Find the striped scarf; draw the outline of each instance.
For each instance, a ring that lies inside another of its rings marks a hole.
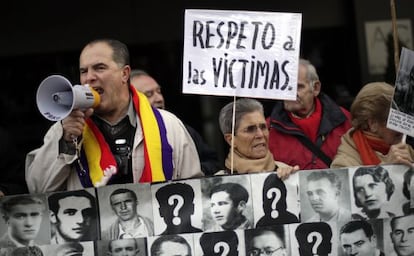
[[[144,153],[144,168],[139,182],[155,182],[168,180],[172,179],[173,170],[172,149],[167,139],[165,126],[160,113],[157,109],[151,106],[145,95],[137,92],[135,88],[130,85],[130,89],[135,110],[139,118],[143,133]],[[79,178],[84,187],[99,187],[107,184],[112,176],[117,173],[117,163],[105,138],[92,119],[88,118],[83,131],[83,146],[81,152],[80,160],[85,170],[80,170],[80,166],[76,165]]]

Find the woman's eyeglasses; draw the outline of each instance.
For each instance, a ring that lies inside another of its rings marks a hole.
[[[260,123],[262,124],[255,125],[251,125],[244,128],[241,130],[245,133],[252,134],[256,134],[259,128],[262,132],[264,132],[268,130],[268,129],[266,124],[264,123]]]

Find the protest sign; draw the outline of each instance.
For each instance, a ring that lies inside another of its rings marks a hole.
[[[414,100],[413,102],[414,94],[414,51],[410,50],[406,48],[402,48],[401,56],[400,60],[399,69],[396,80],[394,93],[391,107],[387,122],[387,127],[407,135],[414,136]]]
[[[294,13],[236,11],[208,10],[186,10],[185,17],[183,72],[183,93],[195,94],[250,97],[295,100],[297,88],[297,74],[300,46],[301,14]]]

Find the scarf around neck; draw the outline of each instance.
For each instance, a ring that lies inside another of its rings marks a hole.
[[[352,137],[356,145],[358,151],[360,155],[363,165],[377,165],[381,163],[381,161],[378,157],[375,151],[380,152],[384,155],[388,154],[390,146],[381,139],[365,133],[360,130],[355,130],[352,135]]]
[[[238,173],[254,173],[267,171],[271,171],[275,170],[276,165],[272,155],[269,150],[264,158],[257,159],[253,159],[244,157],[241,153],[235,150],[233,156],[234,157],[233,166],[234,171]],[[225,161],[225,167],[231,170],[231,153],[230,151]]]
[[[315,108],[312,114],[309,116],[305,118],[300,118],[296,117],[290,112],[288,112],[288,114],[293,123],[295,123],[311,141],[315,143],[316,141],[320,125],[322,116],[322,106],[320,101],[318,97],[316,97],[315,100]]]
[[[135,88],[130,85],[130,90],[132,94],[132,101],[143,131],[144,155],[144,168],[139,182],[153,182],[171,180],[173,172],[172,148],[168,142],[167,138],[165,125],[160,113],[157,109],[151,106],[145,95],[137,92]],[[103,135],[91,118],[87,118],[83,132],[83,141],[80,160],[85,170],[80,170],[80,166],[76,165],[79,177],[81,182],[84,187],[89,187],[93,186],[98,187],[107,184],[112,176],[117,173],[117,165],[109,145],[105,140]]]

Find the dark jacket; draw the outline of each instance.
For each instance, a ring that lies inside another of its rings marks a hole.
[[[283,162],[291,166],[299,165],[301,170],[314,169],[325,169],[330,167],[318,157],[300,141],[299,137],[307,138],[301,129],[295,124],[291,120],[283,105],[283,101],[277,101],[270,116],[267,120],[270,128],[269,137],[269,148],[273,155],[275,160]],[[336,153],[341,141],[341,137],[351,126],[350,119],[351,121],[350,113],[346,110],[338,105],[326,95],[322,93],[319,96],[322,108],[322,116],[320,126],[318,132],[316,146],[319,148],[332,160]]]
[[[211,148],[203,139],[201,135],[193,128],[185,123],[185,126],[187,130],[192,138],[197,149],[198,155],[200,160],[201,168],[201,169],[206,176],[211,175],[222,169],[222,168],[219,163],[218,157],[216,151]]]

